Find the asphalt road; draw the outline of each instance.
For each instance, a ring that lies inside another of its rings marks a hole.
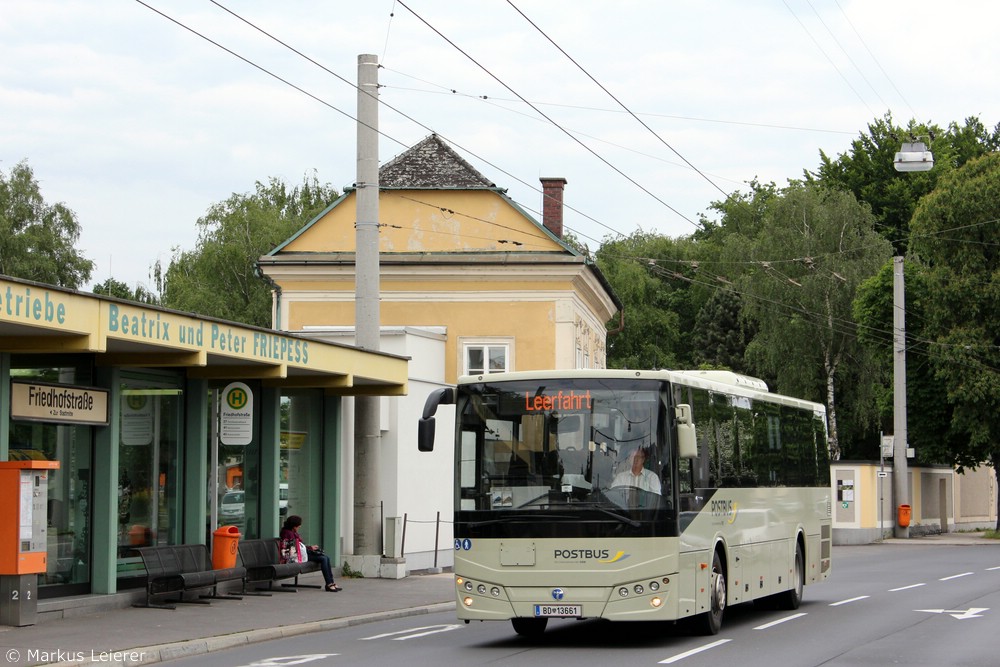
[[[834,549],[834,574],[828,582],[806,587],[803,605],[795,612],[762,610],[746,605],[729,609],[720,634],[714,637],[694,636],[685,625],[616,624],[600,621],[552,620],[542,638],[528,639],[516,636],[508,623],[459,624],[451,612],[367,624],[264,643],[163,664],[229,667],[274,667],[299,664],[326,667],[365,665],[404,665],[408,667],[494,664],[508,666],[547,664],[583,666],[675,664],[690,667],[728,665],[782,667],[881,665],[993,667],[1000,663],[1000,548],[994,546],[917,546],[884,544]]]

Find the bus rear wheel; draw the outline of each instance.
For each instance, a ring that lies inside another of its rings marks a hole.
[[[717,550],[713,557],[710,588],[710,609],[698,616],[698,626],[702,635],[716,635],[720,631],[727,600],[727,585],[721,558]]]
[[[513,628],[518,635],[529,637],[538,636],[544,633],[547,623],[548,618],[536,618],[518,617],[511,619]]]

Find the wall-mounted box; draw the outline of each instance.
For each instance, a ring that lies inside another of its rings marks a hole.
[[[21,461],[0,461],[0,506],[11,509],[0,513],[0,575],[13,575],[45,573],[47,565],[47,518],[48,482],[50,471],[59,469],[59,461],[25,460]]]

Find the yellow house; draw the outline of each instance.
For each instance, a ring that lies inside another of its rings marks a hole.
[[[380,325],[446,327],[445,380],[453,383],[460,374],[489,371],[604,367],[606,363],[606,324],[622,306],[594,262],[562,240],[562,201],[565,178],[542,179],[545,196],[544,225],[535,220],[438,137],[434,134],[380,168]],[[259,261],[261,269],[275,284],[275,327],[293,332],[355,324],[355,248],[356,190],[350,189],[295,235]]]
[[[450,522],[438,523],[438,518],[452,516],[452,445],[444,432],[433,457],[417,457],[416,426],[426,397],[434,388],[455,383],[459,375],[518,370],[606,367],[607,322],[614,321],[622,305],[592,260],[563,240],[563,178],[542,178],[544,222],[540,223],[434,134],[379,168],[379,299],[381,350],[409,358],[408,396],[382,399],[379,493],[387,519],[406,517],[405,542],[405,559],[409,569],[450,564],[453,554]],[[259,260],[260,270],[274,285],[274,328],[328,340],[353,343],[355,316],[356,190],[351,188],[291,238]],[[353,506],[353,424],[345,424],[343,473],[338,484],[343,509]],[[344,553],[352,553],[351,515],[342,516]],[[394,543],[391,527],[387,529],[386,544]]]

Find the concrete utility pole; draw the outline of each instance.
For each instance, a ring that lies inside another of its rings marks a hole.
[[[894,527],[894,535],[898,538],[909,538],[909,526],[901,527],[898,514],[900,505],[910,505],[909,495],[907,453],[906,367],[905,354],[905,302],[904,279],[904,258],[896,255],[893,259],[893,284],[894,372],[894,424],[893,457],[893,479],[894,495],[897,505],[897,520]]]
[[[358,55],[357,127],[356,238],[356,302],[355,341],[357,346],[370,351],[378,351],[380,346],[379,203],[378,138],[378,68],[376,55]],[[361,572],[367,576],[377,576],[381,553],[379,456],[381,443],[380,434],[379,397],[355,396],[354,452],[354,556],[361,556]]]

